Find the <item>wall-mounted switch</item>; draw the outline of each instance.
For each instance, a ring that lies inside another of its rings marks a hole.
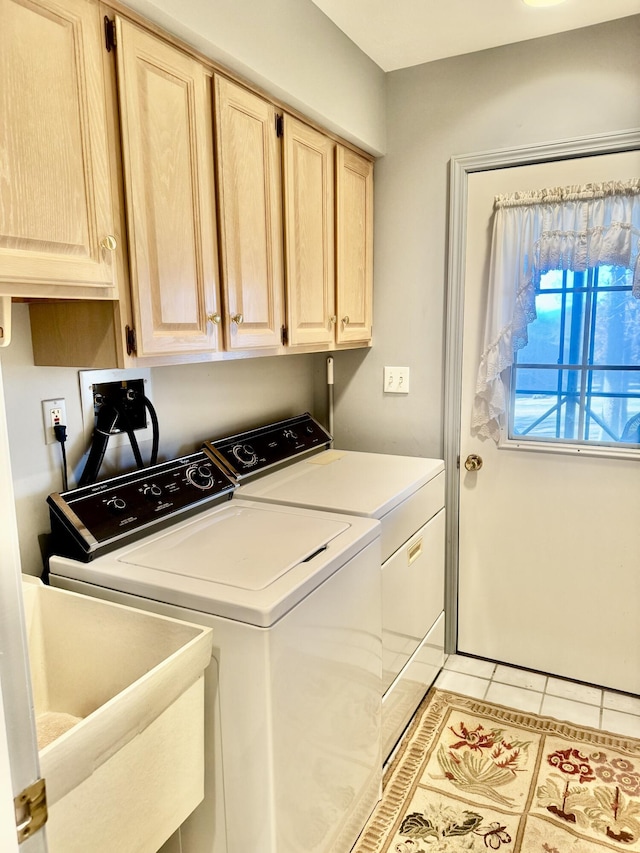
[[[384,393],[392,393],[409,394],[409,383],[410,372],[409,367],[401,367],[385,366],[383,370],[383,389]]]

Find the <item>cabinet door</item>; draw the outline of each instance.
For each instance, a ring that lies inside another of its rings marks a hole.
[[[292,117],[284,115],[284,184],[287,321],[290,345],[333,343],[335,320],[334,197],[334,175],[335,143],[324,135]]]
[[[221,77],[217,77],[215,91],[216,133],[222,278],[225,301],[225,327],[227,334],[227,348],[233,350],[280,345],[283,309],[282,219],[280,143],[276,133],[276,114],[274,106],[261,98]]]
[[[373,163],[345,148],[338,146],[337,152],[336,181],[337,203],[336,242],[337,328],[336,343],[365,342],[371,339],[372,331],[373,247]]]
[[[102,21],[97,4],[86,0],[65,0],[64,4],[43,0],[0,0],[0,171],[0,293],[19,296],[60,296],[116,299],[114,252],[114,225],[108,155],[102,52],[104,48]]]
[[[218,326],[216,246],[210,79],[201,63],[123,19],[117,18],[118,85],[122,127],[122,140],[130,250],[133,310],[137,329],[137,352],[139,356],[217,350]]]

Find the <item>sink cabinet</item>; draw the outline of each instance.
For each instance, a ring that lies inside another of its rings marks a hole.
[[[140,611],[48,586],[33,578],[23,579],[23,595],[41,774],[45,780],[48,812],[47,837],[49,853],[155,853],[204,798],[204,672],[211,662],[212,629]]]

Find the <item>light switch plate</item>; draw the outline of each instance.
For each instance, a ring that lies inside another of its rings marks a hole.
[[[383,393],[408,394],[410,389],[410,371],[409,367],[389,366],[385,366],[383,370]]]

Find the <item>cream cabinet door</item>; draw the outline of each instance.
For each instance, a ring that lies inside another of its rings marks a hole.
[[[175,354],[217,350],[219,325],[212,125],[211,82],[202,63],[125,20],[116,17],[117,59],[131,272],[132,299],[137,335],[137,356]]]
[[[0,294],[23,296],[61,296],[91,298],[117,298],[114,250],[114,225],[108,155],[104,80],[102,61],[104,38],[99,5],[88,0],[65,0],[59,3],[46,0],[0,0]]]
[[[371,339],[372,331],[373,249],[373,163],[344,147],[338,145],[336,172],[337,213],[336,230],[337,343],[365,342]]]
[[[225,299],[225,327],[228,349],[237,350],[280,345],[284,317],[283,304],[282,218],[280,143],[276,131],[276,112],[274,106],[260,97],[221,77],[215,77],[216,142],[220,227],[220,249],[223,291]]]
[[[289,345],[328,343],[334,342],[335,316],[334,166],[336,145],[333,140],[298,120],[284,114],[284,207],[287,315]]]

